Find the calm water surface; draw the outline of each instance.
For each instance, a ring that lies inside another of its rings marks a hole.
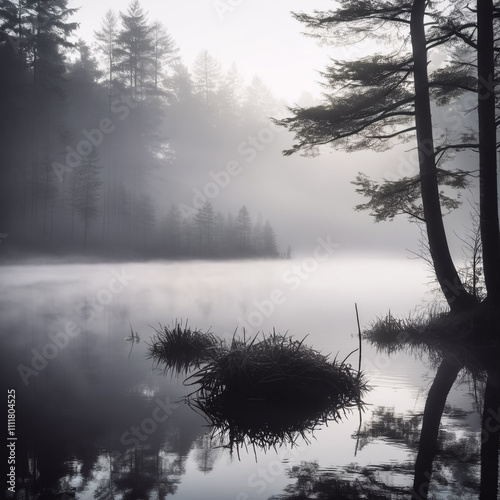
[[[282,447],[275,450],[241,449],[238,457],[210,441],[205,420],[181,401],[191,389],[183,385],[183,377],[164,376],[145,356],[146,343],[160,324],[171,324],[176,318],[229,339],[236,329],[247,334],[275,330],[301,339],[307,335],[306,344],[342,359],[358,346],[354,306],[357,302],[364,326],[389,310],[395,315],[404,315],[416,308],[426,297],[427,272],[419,261],[349,258],[339,256],[316,266],[306,261],[274,261],[86,264],[32,264],[1,267],[2,385],[16,390],[16,472],[19,492],[33,499],[39,494],[74,493],[78,499],[153,499],[173,496],[177,499],[237,499],[298,498],[299,494],[333,498],[339,487],[350,488],[352,498],[362,498],[362,491],[380,492],[380,498],[396,498],[411,486],[421,414],[435,368],[423,357],[400,353],[390,357],[363,345],[363,366],[371,387],[358,440],[359,414],[355,411],[339,423],[332,422],[293,447]],[[440,438],[449,451],[439,459],[432,491],[436,498],[474,498],[477,468],[476,449],[480,424],[471,387],[466,381],[456,385],[449,397]],[[140,338],[139,344],[127,341],[132,326]],[[349,359],[357,367],[357,353]]]

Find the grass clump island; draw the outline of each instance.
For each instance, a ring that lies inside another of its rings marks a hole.
[[[187,322],[183,325],[176,321],[172,327],[160,325],[160,329],[155,329],[155,334],[148,345],[148,357],[154,360],[157,367],[162,366],[165,372],[179,373],[186,372],[193,368],[210,359],[212,352],[220,342],[214,335],[209,332],[204,333],[196,329],[192,329],[188,326]]]
[[[367,389],[363,375],[345,362],[331,361],[321,353],[288,335],[275,332],[267,335],[259,334],[251,338],[237,338],[235,333],[230,341],[225,341],[210,333],[205,333],[177,324],[170,328],[164,328],[156,333],[149,347],[149,356],[154,359],[157,365],[168,371],[175,370],[179,373],[188,369],[193,370],[184,383],[196,389],[185,398],[188,404],[203,415],[219,436],[225,438],[226,445],[232,449],[248,443],[265,448],[287,443],[293,444],[299,436],[306,438],[306,433],[329,421],[337,421],[350,410],[363,407],[362,398]]]

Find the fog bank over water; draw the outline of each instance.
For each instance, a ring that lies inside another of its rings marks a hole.
[[[332,332],[343,336],[355,330],[354,303],[358,303],[364,322],[368,322],[390,310],[396,315],[406,314],[419,305],[422,299],[428,298],[427,272],[422,262],[405,259],[347,257],[343,253],[330,255],[317,253],[317,258],[312,254],[303,258],[281,261],[232,261],[220,263],[208,261],[133,263],[79,264],[59,264],[57,268],[49,264],[18,265],[2,268],[5,302],[36,304],[43,308],[55,303],[63,316],[46,327],[54,327],[65,319],[80,321],[91,315],[99,322],[107,308],[123,307],[129,322],[142,331],[148,331],[147,325],[167,324],[176,319],[188,320],[192,325],[204,329],[211,327],[219,333],[231,334],[237,328],[253,332],[270,330],[274,327],[300,337],[308,333],[313,338]],[[328,323],[315,324],[323,320],[329,315]],[[36,289],[36,302],[31,296]],[[4,311],[9,316],[9,307]]]

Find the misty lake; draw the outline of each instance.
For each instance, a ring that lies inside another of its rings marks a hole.
[[[211,441],[207,422],[181,400],[193,389],[183,384],[184,377],[166,376],[146,357],[147,343],[159,324],[171,324],[177,319],[230,340],[234,331],[250,333],[277,331],[291,335],[326,354],[342,359],[359,346],[354,306],[357,302],[363,327],[389,311],[403,317],[430,299],[427,272],[422,261],[344,255],[339,254],[317,263],[311,259],[213,262],[204,261],[86,264],[69,263],[4,265],[0,268],[1,280],[2,383],[4,390],[15,389],[15,464],[19,493],[26,492],[25,498],[53,498],[62,492],[79,499],[154,499],[172,496],[177,499],[408,498],[425,399],[436,369],[424,354],[398,352],[388,356],[363,343],[362,367],[371,386],[358,437],[359,415],[357,411],[316,430],[307,440],[299,439],[295,445],[268,450],[242,448],[237,455]],[[430,491],[437,498],[477,498],[480,423],[473,387],[464,379],[456,382],[448,398],[440,436],[440,447]],[[139,335],[139,343],[129,339],[131,328]],[[357,366],[357,352],[349,360]]]

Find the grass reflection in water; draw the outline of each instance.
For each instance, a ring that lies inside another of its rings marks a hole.
[[[363,375],[345,362],[329,361],[328,357],[299,341],[288,335],[275,332],[267,335],[258,335],[250,339],[233,337],[231,341],[225,341],[210,333],[203,333],[177,323],[172,328],[164,327],[157,331],[149,346],[149,355],[163,371],[180,373],[195,369],[185,381],[185,385],[196,386],[195,390],[186,396],[186,402],[205,417],[219,441],[231,450],[250,445],[266,449],[286,444],[295,444],[298,438],[308,439],[308,435],[318,427],[331,421],[337,421],[350,410],[363,407],[362,398],[367,389]]]

